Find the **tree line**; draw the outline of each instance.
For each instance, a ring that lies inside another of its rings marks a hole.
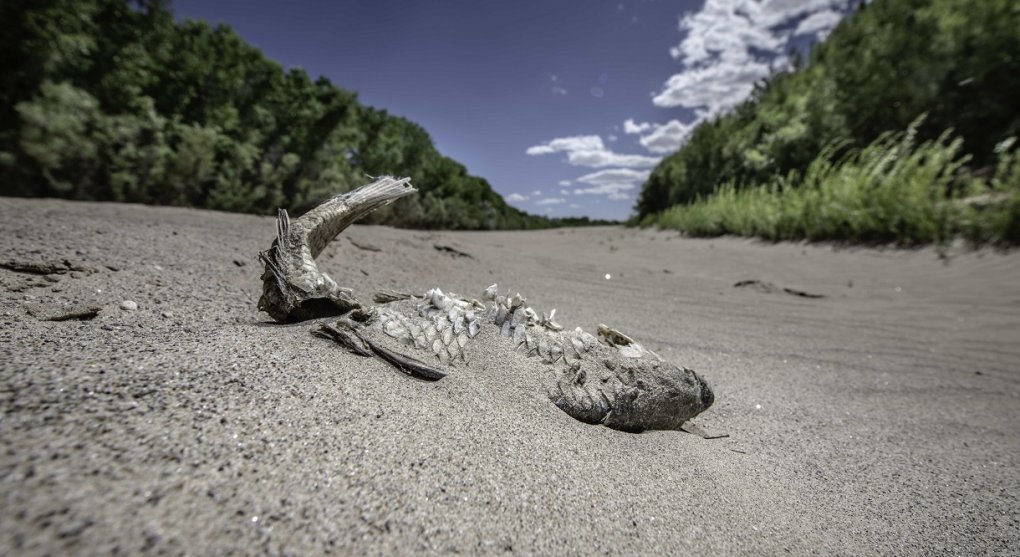
[[[0,187],[2,194],[175,205],[264,214],[285,206],[298,213],[330,196],[366,183],[366,176],[389,174],[409,176],[421,192],[374,213],[372,220],[407,227],[462,229],[515,229],[591,223],[584,218],[566,222],[530,215],[508,205],[483,178],[470,175],[464,166],[438,152],[427,132],[414,122],[359,103],[356,94],[295,68],[286,70],[224,26],[195,21],[176,22],[166,0],[6,0],[0,4],[4,33],[0,35]]]
[[[787,184],[800,183],[806,171],[820,159],[841,160],[883,141],[883,133],[911,130],[913,144],[939,141],[947,131],[962,140],[959,150],[965,163],[958,171],[972,175],[991,174],[997,166],[996,148],[1020,132],[1020,4],[1014,0],[876,0],[862,4],[805,57],[794,56],[794,70],[779,73],[756,87],[751,97],[732,111],[697,126],[686,144],[659,163],[643,186],[637,205],[639,218],[647,219],[671,207],[687,205],[708,198],[725,186],[731,190],[768,185],[780,180]]]

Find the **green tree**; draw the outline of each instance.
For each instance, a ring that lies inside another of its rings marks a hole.
[[[929,115],[917,131],[919,141],[935,140],[947,129],[953,129],[963,140],[963,149],[975,167],[993,164],[993,147],[1006,138],[1020,134],[1020,104],[1014,99],[1020,87],[1020,4],[1011,0],[877,0],[867,3],[840,24],[825,41],[812,50],[805,64],[762,83],[747,101],[730,112],[700,125],[681,149],[663,160],[652,172],[639,197],[637,208],[641,217],[712,195],[723,183],[738,189],[768,182],[777,177],[803,171],[827,149],[836,147],[837,153],[866,147],[886,132],[906,129],[920,114]]]
[[[298,213],[324,199],[364,183],[367,175],[390,174],[410,176],[423,195],[396,203],[373,216],[379,221],[403,226],[469,228],[548,226],[556,223],[510,208],[485,180],[468,174],[463,166],[439,154],[426,131],[411,121],[360,104],[355,94],[297,69],[285,71],[226,27],[191,21],[175,22],[167,2],[156,0],[12,0],[0,3],[0,17],[6,24],[0,47],[0,182],[3,194],[60,196],[73,198],[185,205],[270,214],[283,205]]]

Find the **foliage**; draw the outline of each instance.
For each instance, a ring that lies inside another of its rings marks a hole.
[[[771,240],[827,240],[872,243],[896,243],[901,245],[942,244],[959,234],[976,243],[1020,243],[1020,159],[1011,139],[1003,142],[998,150],[999,161],[989,181],[958,172],[970,157],[962,153],[962,140],[945,133],[933,140],[917,143],[918,120],[903,134],[884,134],[863,149],[840,155],[838,145],[830,146],[808,166],[803,175],[796,171],[773,178],[763,186],[740,188],[733,182],[726,183],[713,195],[686,205],[678,205],[660,214],[646,218],[645,223],[674,228],[696,236],[731,234],[762,237]]]
[[[512,209],[485,181],[438,152],[427,133],[419,125],[358,103],[355,93],[336,87],[324,78],[313,80],[301,69],[284,70],[227,28],[194,21],[175,22],[166,1],[156,0],[6,0],[0,4],[0,19],[6,23],[0,46],[0,194],[181,205],[268,214],[283,206],[299,212],[330,196],[367,182],[366,175],[394,174],[412,177],[421,194],[394,204],[373,217],[376,221],[412,227],[485,229],[547,227],[562,223]]]
[[[795,171],[806,173],[812,164],[831,164],[832,157],[871,144],[888,131],[903,130],[923,112],[929,115],[916,129],[917,141],[936,141],[945,129],[954,129],[962,141],[957,149],[971,156],[967,164],[979,169],[994,162],[993,147],[1008,137],[1020,135],[1020,106],[1015,96],[1020,89],[1020,4],[1012,0],[877,0],[867,3],[836,27],[826,40],[813,49],[803,67],[776,75],[758,87],[749,99],[733,111],[698,126],[685,146],[662,161],[653,171],[643,188],[637,206],[639,217],[646,217],[674,206],[705,198],[725,186],[732,190],[773,182]]]

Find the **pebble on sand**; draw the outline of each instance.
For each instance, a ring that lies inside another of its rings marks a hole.
[[[138,304],[135,302],[130,300],[126,300],[120,303],[120,307],[122,310],[129,311],[134,311],[138,309]]]

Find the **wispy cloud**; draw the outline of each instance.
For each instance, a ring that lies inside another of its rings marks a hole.
[[[750,5],[750,11],[757,6],[758,10],[754,15],[754,19],[760,24],[772,28],[790,24],[798,19],[823,10],[833,9],[844,10],[848,9],[857,0],[766,0],[762,2],[744,0],[738,3],[744,6]]]
[[[747,60],[739,63],[724,62],[691,69],[671,76],[667,81],[663,90],[653,98],[653,104],[663,107],[701,108],[707,115],[713,115],[733,107],[741,102],[752,92],[754,83],[768,76],[770,71],[770,65],[761,61]]]
[[[623,168],[609,169],[587,174],[577,178],[577,182],[589,184],[611,184],[630,183],[634,184],[642,182],[648,178],[650,171],[646,170],[641,171]]]
[[[842,18],[842,14],[835,10],[830,9],[814,13],[800,21],[793,33],[795,36],[811,34],[814,33],[819,40],[823,40],[827,35],[839,22]]]
[[[653,128],[653,124],[647,123],[637,123],[632,119],[627,119],[624,123],[624,133],[629,134],[638,134],[643,133]]]
[[[559,180],[558,185],[562,187],[566,187],[571,185],[571,180]]]
[[[639,140],[640,144],[653,153],[663,154],[675,151],[681,147],[702,117],[700,115],[695,121],[686,124],[676,120],[671,120],[665,124],[645,123],[636,123],[631,119],[625,120],[624,125],[625,134],[642,134]]]
[[[539,206],[548,205],[552,205],[565,203],[566,200],[562,198],[544,198],[534,202],[534,204]]]
[[[573,190],[575,195],[594,195],[605,196],[611,200],[623,200],[630,199],[630,195],[625,192],[637,187],[633,185],[613,184],[606,184],[587,188],[581,188]]]
[[[516,193],[511,193],[505,197],[506,201],[511,202],[521,202],[526,201],[530,198],[527,196],[525,196],[515,192]]]
[[[562,151],[571,152],[576,151],[595,150],[599,150],[604,148],[603,144],[600,137],[596,135],[590,135],[586,136],[574,136],[554,139],[543,144],[530,147],[525,151],[529,155],[534,155],[549,154]]]
[[[686,14],[680,19],[679,30],[686,33],[684,39],[676,46],[670,49],[671,56],[688,67],[725,60],[731,62],[745,61],[751,58],[749,49],[753,48],[762,51],[779,51],[785,40],[770,30],[771,24],[762,21],[763,12],[768,11],[762,3],[748,0],[707,0],[700,11]],[[798,0],[790,3],[804,4]]]
[[[682,63],[684,69],[667,80],[662,90],[653,97],[653,104],[664,107],[680,107],[704,110],[703,118],[731,108],[743,101],[752,90],[754,83],[768,76],[773,68],[770,58],[782,55],[789,46],[791,38],[800,33],[800,26],[805,25],[805,33],[825,32],[835,26],[853,0],[707,0],[700,11],[683,15],[678,29],[685,34],[683,40],[669,51],[671,56]],[[798,30],[790,32],[788,27],[799,22]]]
[[[650,171],[642,171],[624,168],[614,168],[591,173],[577,178],[577,182],[590,185],[590,187],[580,187],[573,190],[574,195],[591,195],[604,196],[612,200],[621,200],[631,198],[627,192],[636,188],[649,177]]]
[[[616,153],[606,148],[600,136],[592,135],[559,138],[527,148],[526,153],[534,156],[561,152],[566,153],[568,163],[572,165],[596,168],[611,166],[640,168],[653,166],[659,162],[660,158],[641,155]]]

